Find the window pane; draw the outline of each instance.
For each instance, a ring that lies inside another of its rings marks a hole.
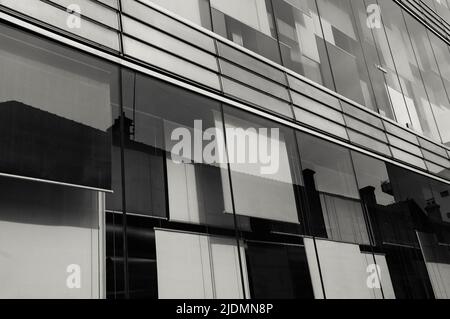
[[[431,206],[427,203],[432,197],[430,186],[426,178],[397,167],[352,151],[355,170],[362,200],[366,209],[376,249],[386,256],[387,267],[392,279],[392,283],[396,298],[432,298],[433,294],[430,281],[428,277],[417,237],[416,231],[429,229],[428,211]]]
[[[235,239],[226,239],[200,235],[157,230],[156,235],[158,282],[159,299],[240,299],[244,298],[239,263],[238,250]],[[248,284],[247,275],[244,271],[244,283],[248,292]],[[244,255],[243,247],[240,253]],[[245,262],[242,268],[246,269]]]
[[[99,293],[99,244],[100,237],[99,230],[99,200],[97,192],[89,191],[14,179],[0,178],[0,252],[0,298],[58,298],[100,298]],[[66,285],[69,273],[81,273],[80,282],[74,281],[74,285],[80,285],[80,289],[71,289]]]
[[[281,127],[277,124],[229,107],[224,107],[227,146],[229,158],[236,214],[258,218],[297,224],[303,223],[299,216],[298,201],[297,196],[298,188],[301,184],[298,157],[295,145],[294,132],[287,128]]]
[[[279,49],[274,26],[272,8],[270,0],[211,0],[212,15],[214,32],[215,32],[244,47],[280,64]]]
[[[298,0],[294,1],[284,0],[273,0],[274,11],[277,25],[283,62],[285,66],[310,79],[331,89],[335,88],[334,87],[333,81],[324,42],[316,7],[315,1],[305,0]]]
[[[368,18],[368,13],[369,3],[364,0],[349,0],[350,4],[352,8],[355,19],[355,24],[357,28],[365,60],[369,74],[370,82],[373,88],[377,109],[380,114],[389,118],[394,119],[394,117],[387,84],[386,73],[393,72],[383,67],[383,57],[380,55],[376,38],[373,33],[382,28],[381,21],[380,22],[380,28],[367,28]],[[383,44],[385,42],[385,37],[382,37]],[[392,59],[389,55],[389,60],[393,60]],[[387,54],[391,55],[388,51]]]
[[[380,276],[376,279],[381,281],[380,288],[369,288],[367,284],[368,275],[371,275],[367,270],[378,261],[380,265],[385,265],[385,258],[381,255],[375,257],[373,254],[362,251],[358,245],[319,240],[310,239],[306,239],[305,244],[308,256],[314,258],[316,249],[317,249],[317,258],[320,264],[320,274],[318,273],[319,269],[315,268],[312,272],[312,276],[317,277],[321,276],[326,299],[383,299],[382,286],[392,299],[392,285],[390,279],[389,273],[383,273],[384,277]],[[321,287],[315,287],[315,291],[319,292],[317,298],[321,298]],[[317,280],[314,282],[316,286],[321,282]],[[377,276],[376,272],[373,273]]]
[[[251,297],[257,299],[313,299],[314,297],[306,256],[305,248],[300,246],[271,245],[267,244],[249,242],[246,249],[251,285]]]
[[[124,105],[125,117],[125,174],[127,182],[126,189],[128,211],[153,216],[167,217],[166,200],[169,208],[169,220],[228,227],[234,227],[233,216],[224,213],[233,213],[231,202],[229,179],[226,163],[219,160],[219,155],[224,153],[221,109],[219,103],[143,75],[137,74],[135,78],[129,78],[131,104]],[[136,85],[133,90],[134,80]]]
[[[127,14],[135,19],[148,24],[162,31],[164,31],[176,37],[212,53],[215,53],[214,39],[196,29],[189,27],[179,21],[161,13],[158,11],[135,0],[121,0],[122,12]],[[164,1],[164,3],[170,3],[170,1]],[[190,1],[186,1],[182,3],[187,3]]]
[[[410,34],[413,47],[417,58],[419,69],[425,85],[427,95],[429,99],[434,115],[427,113],[423,115],[429,117],[428,121],[434,123],[436,114],[440,116],[441,110],[450,110],[450,103],[444,87],[443,83],[429,38],[426,28],[417,21],[412,16],[405,14],[406,23]]]
[[[397,4],[389,0],[380,0],[381,9],[385,28],[399,77],[409,116],[410,122],[406,122],[406,114],[396,114],[398,122],[402,125],[409,126],[418,132],[435,139],[439,140],[439,136],[437,130],[431,111],[431,106],[427,96],[411,41],[405,22],[402,11]]]
[[[450,247],[447,245],[440,245],[438,239],[433,234],[421,233],[419,231],[418,236],[424,256],[426,266],[433,288],[436,299],[450,299]]]
[[[112,65],[5,26],[0,25],[0,40],[2,44],[0,51],[0,151],[1,155],[0,172],[106,189],[111,189],[111,148],[112,104],[117,102],[113,92],[117,92],[117,69]]]
[[[386,88],[394,114],[385,107],[380,106],[382,99],[377,96],[380,114],[395,119],[400,123],[410,123],[409,117],[398,76],[395,64],[392,55],[392,51],[389,42],[388,42],[386,30],[384,24],[385,22],[383,16],[379,28],[372,28],[371,31],[374,38],[374,43],[376,47],[379,59],[379,64],[375,65],[376,69],[372,73],[370,70],[370,58],[368,58],[369,71],[373,79],[372,81],[376,95],[378,84],[383,83],[376,80],[377,76],[376,73],[379,72],[384,73]],[[377,0],[365,0],[366,9],[371,5],[379,5]],[[368,30],[362,34],[365,34],[364,39],[370,42],[369,37],[367,34]],[[367,14],[364,14],[363,20],[367,21]],[[371,54],[367,54],[369,57]]]
[[[336,145],[306,134],[298,133],[298,137],[305,187],[311,211],[310,224],[314,235],[341,241],[365,244],[369,244],[369,239],[362,208],[359,199],[356,182],[348,150]]]
[[[439,243],[447,245],[450,245],[450,185],[442,183],[437,181],[431,180],[432,194],[428,201],[426,209],[430,219],[433,226],[433,229]]]
[[[128,260],[129,284],[130,299],[155,299],[158,295],[156,257],[155,230],[151,220],[147,218],[127,215],[127,222]],[[124,268],[122,214],[106,213],[106,252],[107,298],[114,299],[122,299],[125,297],[124,292]]]
[[[111,10],[110,8],[100,5],[98,2],[86,0],[49,0],[65,8],[69,8],[70,5],[75,4],[82,8],[82,14],[96,21],[107,25],[117,30],[119,29],[118,22],[118,18],[117,11]]]
[[[446,96],[450,98],[450,51],[448,46],[444,42],[431,32],[428,32],[429,37],[431,42],[434,55],[436,59],[439,70],[440,75],[444,85]],[[450,123],[450,105],[443,103],[435,106],[433,110],[443,143],[450,147],[450,126],[447,124]]]
[[[112,28],[108,28],[100,24],[87,19],[82,14],[80,17],[82,27],[73,27],[73,23],[68,23],[68,17],[69,18],[67,9],[63,8],[62,9],[49,3],[49,1],[29,0],[2,0],[1,5],[12,9],[18,13],[23,15],[27,15],[33,19],[39,20],[43,23],[47,24],[47,28],[56,28],[73,36],[83,38],[91,42],[98,43],[98,45],[112,49],[117,53],[120,49],[119,38],[118,32]],[[106,17],[105,13],[102,17]]]
[[[134,94],[138,92],[134,85],[135,83],[135,74],[130,71],[124,70],[122,74],[122,80],[123,84],[122,89],[124,112],[123,116],[118,112],[113,126],[112,177],[112,183],[114,194],[107,194],[107,209],[113,211],[122,212],[122,197],[121,146],[121,122],[123,119],[124,133],[124,151],[125,159],[124,163],[126,192],[126,211],[130,213],[161,217],[167,217],[166,199],[165,162],[165,157],[162,150],[149,147],[145,147],[145,144],[140,144],[133,141],[135,135],[140,131],[141,127],[136,125],[137,119],[132,111],[136,100]]]

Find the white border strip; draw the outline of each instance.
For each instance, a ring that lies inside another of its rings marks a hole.
[[[353,145],[344,142],[324,134],[299,125],[265,112],[211,92],[160,73],[153,71],[134,63],[113,55],[101,51],[56,34],[24,21],[11,16],[3,12],[0,12],[0,19],[13,23],[22,27],[40,34],[52,39],[66,44],[123,66],[186,89],[199,94],[233,106],[281,124],[323,139],[375,158],[398,166],[422,175],[450,185],[450,181],[423,171],[417,169]],[[113,191],[92,188],[43,180],[4,174],[0,174],[0,176],[7,176],[45,182],[106,192],[110,193]]]

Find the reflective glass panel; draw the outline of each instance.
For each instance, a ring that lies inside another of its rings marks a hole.
[[[272,6],[270,0],[210,0],[212,13],[213,27],[213,31],[244,47],[278,63],[281,63],[279,50],[273,18]]]
[[[369,244],[369,235],[366,227],[366,223],[359,197],[349,151],[344,148],[309,135],[297,132],[302,163],[304,182],[310,208],[309,224],[314,235],[335,240],[363,244]]]
[[[112,104],[117,103],[118,76],[116,67],[102,61],[6,26],[0,25],[0,103],[0,172],[105,189],[111,189],[111,146]]]

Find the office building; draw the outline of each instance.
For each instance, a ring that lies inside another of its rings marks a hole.
[[[315,298],[414,299],[450,298],[450,0],[0,0],[0,298],[48,298],[311,299]]]

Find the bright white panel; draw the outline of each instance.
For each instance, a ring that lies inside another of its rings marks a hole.
[[[157,230],[156,235],[158,282],[159,298],[164,299],[243,299],[243,293],[241,281],[237,246],[234,239],[216,238],[200,235]],[[248,281],[246,272],[244,272],[244,281],[247,292],[248,290]]]
[[[1,221],[0,229],[0,299],[42,298],[47,299],[72,299],[99,298],[98,283],[98,277],[99,271],[96,260],[98,259],[98,250],[94,251],[98,245],[98,230],[94,230],[85,228],[49,226],[7,222]],[[67,267],[73,264],[80,265],[81,274],[81,287],[77,289],[72,289],[67,286],[67,280],[70,275],[67,271]]]

